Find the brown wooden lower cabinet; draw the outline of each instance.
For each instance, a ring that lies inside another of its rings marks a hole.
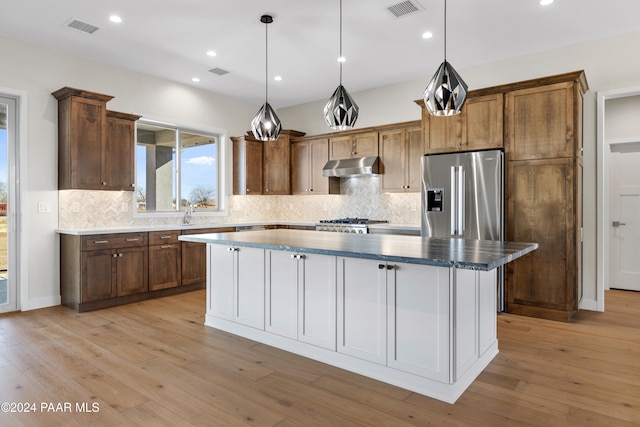
[[[199,229],[122,233],[91,235],[68,235],[64,234],[60,236],[60,283],[62,304],[80,312],[88,311],[205,288],[206,278],[206,245],[188,242],[179,242],[178,237],[181,233],[194,234],[235,231],[235,227]]]
[[[181,248],[181,244],[178,239],[180,233],[179,229],[170,231],[159,231],[149,232],[149,290],[153,291],[170,288],[174,288],[181,285],[181,257],[182,253]]]
[[[580,194],[575,177],[577,159],[560,158],[509,162],[508,169],[506,228],[506,241],[536,242],[540,245],[537,250],[511,263],[506,266],[507,312],[564,321],[569,320],[578,309],[578,277],[576,272],[580,269],[576,245],[578,238],[577,214],[574,196]]]
[[[182,285],[198,284],[199,283],[204,284],[206,280],[206,245],[203,243],[187,242],[181,242],[182,248]],[[235,227],[225,227],[227,228],[205,229],[183,230],[183,234],[201,234],[208,233],[231,232],[237,231]]]

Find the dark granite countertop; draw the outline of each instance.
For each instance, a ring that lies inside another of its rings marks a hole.
[[[279,229],[273,230],[185,235],[179,237],[180,240],[207,243],[260,248],[351,257],[393,262],[399,262],[479,270],[491,270],[514,260],[538,248],[538,243],[498,242],[500,241],[430,238],[415,236],[370,234],[360,235],[330,232],[315,232]]]

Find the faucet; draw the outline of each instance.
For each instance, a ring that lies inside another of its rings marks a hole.
[[[190,224],[191,218],[192,220],[192,215],[194,211],[193,204],[190,202],[188,202],[185,207],[185,214],[183,218],[183,223],[186,224]]]

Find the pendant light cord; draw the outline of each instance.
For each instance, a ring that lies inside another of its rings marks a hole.
[[[268,103],[268,26],[269,22],[265,22],[265,103]]]
[[[446,62],[446,53],[447,53],[446,49],[447,43],[446,45],[447,31],[447,18],[446,20],[447,12],[447,0],[444,0],[444,62]]]
[[[340,86],[342,86],[342,65],[344,60],[342,50],[342,0],[340,0],[340,15],[339,13],[340,25],[339,37],[340,47],[339,57],[340,69]]]

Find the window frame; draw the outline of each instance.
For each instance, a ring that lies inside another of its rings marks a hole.
[[[217,209],[196,209],[193,213],[193,217],[218,216],[227,216],[228,172],[228,147],[229,141],[228,132],[224,129],[200,125],[186,124],[157,120],[150,118],[144,117],[136,121],[135,131],[134,178],[136,191],[132,191],[132,209],[134,218],[178,218],[184,216],[184,210],[180,207],[176,210],[148,211],[138,211],[137,206],[137,190],[138,184],[137,180],[138,172],[137,168],[138,156],[137,152],[138,144],[138,123],[175,130],[177,134],[175,161],[176,165],[175,180],[177,192],[176,199],[180,197],[181,176],[180,133],[188,133],[214,137],[218,139],[217,166]]]

